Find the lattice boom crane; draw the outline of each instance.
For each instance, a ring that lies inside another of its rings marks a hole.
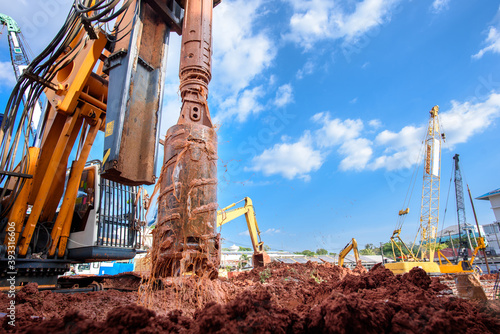
[[[440,177],[441,141],[445,137],[440,132],[440,126],[438,117],[439,107],[435,105],[430,112],[430,117],[425,142],[425,162],[423,176],[422,199],[420,220],[421,242],[421,246],[425,245],[422,250],[421,255],[422,259],[427,258],[432,262],[434,259],[434,255],[439,218]]]

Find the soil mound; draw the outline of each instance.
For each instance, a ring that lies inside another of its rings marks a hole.
[[[156,307],[146,307],[135,304],[141,298],[133,298],[125,292],[111,291],[70,295],[61,295],[50,292],[39,292],[30,285],[18,293],[16,328],[11,328],[4,319],[3,327],[6,331],[24,333],[65,333],[69,332],[88,333],[163,333],[330,333],[465,333],[469,332],[500,333],[500,305],[468,300],[446,295],[448,287],[440,283],[439,278],[429,278],[423,270],[416,268],[406,275],[396,275],[381,266],[377,266],[368,272],[354,271],[336,266],[313,263],[287,265],[274,263],[267,267],[243,273],[229,280],[223,279],[207,283],[191,278],[184,283],[193,293],[180,295],[179,281],[152,295],[157,301]],[[204,302],[200,304],[194,291],[208,284],[205,293]],[[183,303],[176,306],[168,301],[173,301],[177,293]],[[52,305],[56,299],[61,305],[57,313]],[[214,293],[219,296],[211,298],[205,297]]]

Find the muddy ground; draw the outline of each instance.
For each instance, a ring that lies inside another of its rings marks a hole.
[[[30,284],[16,294],[16,327],[8,325],[9,319],[4,317],[1,329],[16,333],[202,333],[470,333],[500,333],[500,305],[498,300],[485,302],[465,300],[452,295],[448,287],[440,283],[438,278],[430,278],[420,269],[414,269],[408,274],[395,276],[388,269],[378,266],[367,272],[362,267],[352,270],[332,265],[311,263],[289,265],[273,263],[264,269],[255,269],[230,279],[204,280],[192,278],[164,281],[166,288],[160,291],[153,291],[146,285],[138,292],[122,292],[113,290],[73,294],[61,294],[37,290],[35,284]],[[3,293],[0,297],[0,309],[5,310],[10,300]]]

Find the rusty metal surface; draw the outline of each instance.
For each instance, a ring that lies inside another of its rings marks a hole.
[[[177,124],[168,130],[165,142],[164,162],[160,179],[160,189],[157,225],[153,233],[152,272],[153,277],[177,276],[187,272],[193,272],[200,276],[216,277],[220,260],[220,235],[216,234],[217,198],[217,136],[211,121],[207,103],[208,87],[211,77],[211,29],[213,0],[186,0],[185,7],[179,76],[182,105],[181,113]]]
[[[153,270],[158,272],[160,276],[175,276],[177,272],[217,270],[219,265],[220,237],[216,231],[217,189],[217,154],[216,150],[217,136],[213,129],[198,124],[184,124],[175,126],[169,129],[166,140],[163,176],[161,180],[159,200],[158,222],[153,234],[153,249],[160,250],[153,254]]]
[[[136,5],[140,7],[140,15],[134,17],[133,28],[129,35],[116,37],[120,39],[115,46],[114,52],[107,58],[105,71],[109,72],[109,87],[104,146],[103,171],[102,177],[128,185],[154,184],[155,180],[156,164],[158,145],[161,103],[165,76],[167,49],[170,29],[166,22],[147,4],[142,1]],[[135,12],[130,10],[126,15]]]
[[[172,31],[174,31],[181,36],[182,33],[182,24],[183,12],[181,7],[177,1],[173,0],[145,0],[163,19],[168,24]]]
[[[211,77],[211,47],[212,43],[211,34],[212,10],[212,0],[187,0],[183,29],[179,74],[180,80],[180,94],[183,102],[180,117],[178,123],[200,123],[208,127],[213,126],[211,121],[207,103],[208,91],[208,87]]]

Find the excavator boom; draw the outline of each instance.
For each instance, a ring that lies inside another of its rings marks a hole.
[[[239,202],[230,205],[222,209],[217,212],[217,228],[243,215],[245,216],[254,252],[253,259],[253,263],[254,267],[260,267],[270,263],[270,259],[264,248],[264,244],[261,240],[260,235],[260,231],[257,222],[252,200],[248,197],[246,197],[241,201],[245,201],[245,205],[242,207],[230,210],[232,208],[236,206]]]
[[[352,250],[354,254],[356,263],[356,266],[360,261],[360,259],[357,245],[357,241],[353,238],[352,239],[340,252],[339,255],[338,264],[339,266],[343,266],[346,255]]]

